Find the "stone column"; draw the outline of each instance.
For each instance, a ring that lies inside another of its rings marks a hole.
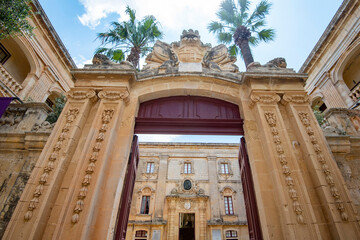
[[[28,182],[17,207],[5,233],[4,239],[41,239],[45,230],[46,225],[60,191],[62,191],[60,187],[74,153],[91,107],[93,102],[97,100],[95,92],[91,89],[77,89],[68,93],[68,100],[62,112],[40,156]]]
[[[346,84],[343,79],[339,79],[335,85],[336,88],[340,94],[343,100],[346,104],[348,108],[354,104],[354,102],[349,96],[350,92],[349,88]]]
[[[220,219],[221,215],[220,210],[220,198],[218,186],[216,157],[209,156],[207,157],[208,161],[208,173],[209,179],[210,193],[209,193],[211,204],[211,217],[215,220]]]
[[[308,97],[304,92],[286,92],[281,102],[286,106],[286,110],[293,119],[293,126],[300,143],[300,148],[303,154],[306,165],[311,177],[313,188],[315,189],[321,205],[316,207],[322,209],[330,229],[333,239],[357,239],[360,235],[359,224],[357,218],[356,213],[344,181],[338,168],[329,150],[322,132],[310,107]]]
[[[155,202],[155,210],[154,215],[156,219],[163,219],[163,212],[164,208],[166,191],[166,184],[167,174],[168,160],[169,156],[167,155],[160,155],[159,158],[159,162],[158,175],[156,191]]]

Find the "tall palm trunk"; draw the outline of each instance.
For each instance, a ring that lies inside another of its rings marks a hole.
[[[140,54],[141,53],[140,48],[136,47],[132,47],[130,53],[127,57],[127,61],[131,62],[135,68],[139,68],[139,64]]]
[[[249,46],[249,39],[251,35],[251,33],[249,29],[246,27],[241,25],[239,26],[238,26],[235,32],[233,37],[236,44],[240,49],[245,63],[246,67],[251,63],[255,61],[254,60]]]

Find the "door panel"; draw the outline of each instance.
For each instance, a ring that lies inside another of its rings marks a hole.
[[[248,224],[249,234],[249,240],[263,240],[261,229],[256,200],[253,182],[250,166],[247,153],[245,139],[243,136],[240,141],[239,160],[240,169],[243,189],[245,205]]]
[[[137,166],[138,166],[139,158],[138,138],[135,134],[132,143],[131,152],[129,158],[122,192],[121,197],[117,220],[117,224],[115,238],[117,240],[125,240],[128,221],[131,204],[132,196],[135,182]]]

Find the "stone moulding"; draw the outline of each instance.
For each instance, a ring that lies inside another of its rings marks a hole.
[[[55,166],[55,161],[59,158],[59,154],[61,149],[68,137],[71,126],[73,122],[76,118],[79,112],[79,108],[71,108],[65,113],[66,120],[64,125],[58,138],[58,140],[53,147],[53,150],[49,157],[46,165],[43,169],[43,173],[40,177],[38,184],[33,194],[33,197],[29,204],[28,209],[24,216],[24,220],[27,221],[31,219],[34,211],[39,203],[39,199],[43,192],[45,187],[45,185],[48,181],[50,174]]]
[[[249,107],[252,108],[254,107],[256,103],[260,102],[261,103],[274,104],[279,102],[281,98],[280,97],[279,95],[274,93],[259,92],[255,92],[251,94],[250,97],[251,103],[250,101]]]
[[[330,188],[330,193],[333,198],[335,201],[336,207],[340,214],[343,221],[348,221],[348,216],[345,210],[344,204],[342,200],[339,192],[335,185],[335,182],[333,178],[330,170],[321,148],[316,137],[315,137],[313,128],[311,126],[309,117],[309,113],[301,111],[302,112],[298,112],[298,115],[302,123],[303,124],[313,146],[313,148],[316,154],[318,162],[320,163],[322,171],[325,176],[326,181]]]
[[[91,182],[92,176],[95,170],[95,164],[98,159],[99,153],[101,149],[102,142],[104,141],[106,132],[109,124],[112,118],[114,113],[114,109],[104,109],[102,115],[101,121],[102,125],[98,132],[98,135],[93,144],[92,152],[90,156],[88,161],[88,165],[85,171],[85,175],[83,178],[82,185],[77,197],[77,201],[73,210],[73,214],[71,220],[73,224],[77,223],[79,220],[79,214],[83,211],[84,205],[84,199],[86,198],[89,187]]]
[[[83,100],[88,98],[92,101],[95,102],[97,99],[96,92],[92,90],[78,90],[74,89],[67,93],[67,97],[76,100]]]
[[[123,99],[126,104],[129,100],[129,92],[126,87],[122,89],[118,90],[104,90],[99,92],[98,94],[99,98],[103,99],[112,100],[116,100]]]
[[[291,94],[293,95],[287,94],[283,95],[282,99],[281,100],[281,104],[284,105],[285,105],[291,102],[294,103],[301,104],[308,103],[310,102],[309,95],[308,97],[305,93],[303,94]]]
[[[264,114],[265,117],[267,122],[271,129],[271,133],[273,137],[273,141],[275,145],[277,154],[279,160],[283,170],[283,174],[285,178],[285,182],[288,188],[289,197],[290,197],[292,201],[293,209],[297,217],[297,222],[301,224],[304,224],[304,219],[302,213],[302,208],[298,200],[298,194],[295,188],[295,184],[293,179],[291,175],[291,171],[288,165],[281,142],[280,135],[279,137],[279,132],[276,125],[276,116],[274,112],[270,111],[266,111]]]

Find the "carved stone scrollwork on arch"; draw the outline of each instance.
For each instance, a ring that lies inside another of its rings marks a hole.
[[[122,99],[123,100],[127,103],[129,100],[129,92],[127,88],[125,86],[124,88],[116,89],[106,89],[98,93],[99,98],[108,100],[112,100],[114,101]]]
[[[252,108],[254,107],[256,103],[275,104],[279,102],[281,98],[280,97],[279,95],[273,92],[270,92],[262,91],[260,92],[255,92],[251,93],[250,97],[251,103],[250,101],[249,107]]]
[[[68,98],[76,100],[83,100],[89,98],[92,102],[96,102],[98,99],[94,90],[89,90],[73,89],[66,94]]]

